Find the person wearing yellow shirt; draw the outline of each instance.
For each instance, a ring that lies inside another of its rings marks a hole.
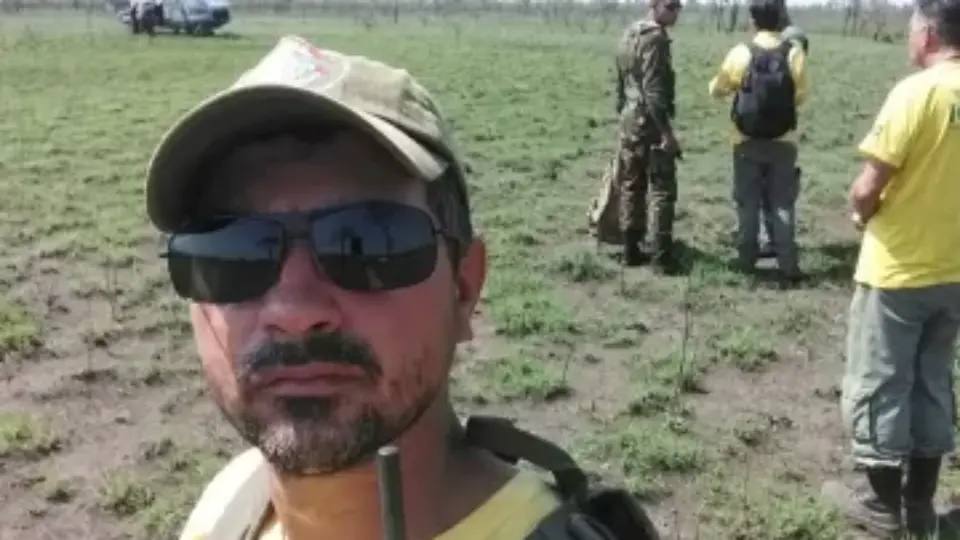
[[[205,489],[183,528],[181,540],[381,540],[389,530],[381,517],[377,455],[388,444],[399,450],[402,532],[406,540],[565,540],[600,537],[622,540],[657,540],[657,533],[639,504],[624,490],[595,490],[567,453],[551,443],[497,418],[469,418],[464,426],[452,408],[449,385],[456,347],[472,338],[472,318],[487,274],[486,248],[472,227],[465,170],[444,116],[431,94],[406,71],[372,59],[323,49],[297,36],[286,36],[231,86],[197,105],[164,134],[147,168],[146,208],[151,222],[169,238],[165,259],[173,290],[188,302],[194,336],[209,390],[217,406],[251,448],[228,463]],[[552,483],[515,465],[521,459],[554,473]]]
[[[748,9],[755,34],[749,43],[738,44],[729,51],[709,85],[708,92],[713,98],[724,98],[733,95],[731,109],[733,144],[733,195],[736,206],[738,223],[736,237],[738,269],[748,274],[753,274],[760,253],[759,236],[761,224],[765,224],[778,265],[782,285],[791,286],[801,279],[795,238],[796,204],[800,188],[800,171],[797,167],[797,147],[791,136],[797,126],[796,109],[806,99],[805,51],[793,41],[782,39],[778,31],[782,27],[783,5],[782,0],[750,0]]]
[[[849,190],[854,222],[863,233],[855,274],[856,288],[850,305],[845,372],[843,377],[841,407],[844,424],[852,438],[852,458],[866,470],[859,483],[849,487],[835,480],[825,483],[824,492],[853,522],[877,534],[896,534],[905,526],[909,534],[925,538],[935,530],[938,521],[933,503],[942,457],[955,451],[956,400],[953,385],[954,348],[960,325],[960,127],[960,0],[919,0],[909,22],[908,47],[912,61],[923,69],[902,79],[890,90],[871,128],[858,147],[866,162]]]

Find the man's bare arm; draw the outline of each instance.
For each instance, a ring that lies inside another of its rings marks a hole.
[[[851,186],[849,194],[849,200],[854,212],[859,218],[862,224],[866,224],[876,213],[879,209],[881,194],[890,181],[896,171],[895,167],[876,158],[868,158],[864,164],[861,172]]]

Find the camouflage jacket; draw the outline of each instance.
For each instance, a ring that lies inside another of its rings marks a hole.
[[[670,128],[670,120],[675,114],[675,73],[672,66],[671,41],[664,27],[650,20],[644,19],[634,23],[625,31],[618,44],[616,59],[616,108],[623,122],[633,122],[633,128],[651,135],[660,134]]]

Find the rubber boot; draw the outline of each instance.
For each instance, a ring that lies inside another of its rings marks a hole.
[[[898,467],[876,467],[867,469],[864,480],[853,487],[848,487],[841,482],[831,481],[824,484],[823,491],[824,497],[834,504],[849,521],[882,539],[899,538],[902,531],[901,504],[901,494],[902,472]]]
[[[906,478],[902,494],[906,529],[911,534],[926,538],[936,534],[938,519],[933,501],[938,483],[942,458],[921,458],[913,457],[909,462]]]
[[[654,269],[658,274],[672,276],[680,273],[680,265],[675,253],[672,238],[658,235],[654,240],[653,253],[653,261]]]
[[[623,261],[626,266],[634,267],[643,265],[649,262],[648,256],[640,249],[640,245],[643,235],[638,231],[623,231]]]

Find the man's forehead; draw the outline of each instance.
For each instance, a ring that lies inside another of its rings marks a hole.
[[[416,192],[419,183],[384,148],[365,135],[351,132],[342,132],[317,140],[308,140],[291,136],[282,136],[253,142],[234,149],[215,169],[207,191],[205,207],[236,210],[249,208],[269,199],[323,192],[330,197],[349,200],[379,195],[399,196],[406,192]]]
[[[391,169],[378,171],[366,164],[359,164],[355,167],[347,166],[340,162],[288,162],[274,164],[264,168],[260,174],[249,177],[245,185],[234,187],[241,188],[245,196],[261,199],[298,197],[311,198],[319,196],[323,197],[350,200],[381,196],[398,196],[406,192],[413,192],[417,186],[416,182]]]

